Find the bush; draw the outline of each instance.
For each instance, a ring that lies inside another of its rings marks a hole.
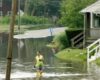
[[[69,45],[67,37],[65,33],[66,32],[61,33],[57,35],[53,38],[53,43],[54,41],[58,49],[59,50],[66,49],[64,48],[69,47]]]
[[[22,25],[31,24],[35,24],[33,25],[38,24],[44,24],[49,23],[49,22],[48,18],[38,17],[34,16],[24,15],[25,16],[21,16],[21,23]],[[16,24],[18,24],[18,15],[16,19]]]
[[[71,39],[81,32],[83,31],[80,29],[69,29],[67,30],[66,31],[55,36],[54,35],[53,42],[55,43],[54,47],[55,45],[58,50],[59,51],[66,48],[71,47]]]
[[[33,16],[25,15],[20,17],[21,25],[34,24],[34,25],[37,24],[49,24],[50,22],[48,18],[40,17]],[[0,20],[1,25],[2,24],[9,24],[10,22],[10,16],[6,16],[4,17]],[[18,24],[18,20],[19,20],[18,16],[16,16],[16,20],[15,23]]]
[[[10,22],[10,17],[6,16],[5,16],[0,20],[0,24],[9,24]]]

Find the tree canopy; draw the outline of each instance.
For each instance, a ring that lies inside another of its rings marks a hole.
[[[80,12],[81,9],[82,11],[82,9],[96,1],[98,0],[20,0],[21,2],[20,1],[20,6],[21,10],[23,10],[25,14],[29,15],[30,16],[37,16],[41,17],[42,16],[47,17],[51,20],[49,21],[55,22],[59,21],[58,22],[58,23],[64,26],[78,28],[76,27],[81,28],[83,25],[83,16]],[[8,6],[9,5],[11,4],[11,0],[5,0]],[[56,17],[56,21],[55,19]],[[54,21],[53,20],[54,18]]]
[[[76,28],[78,27],[79,28],[83,26],[83,17],[81,13],[80,14],[80,10],[81,10],[92,3],[96,1],[97,0],[63,0],[61,4],[61,10],[60,8],[61,15],[61,19],[60,17],[59,23],[65,26],[70,27],[75,27],[73,28],[77,27]]]
[[[30,15],[41,16],[47,16],[58,15],[59,13],[60,5],[60,1],[62,0],[26,0],[25,3],[25,9],[24,9],[26,13]]]

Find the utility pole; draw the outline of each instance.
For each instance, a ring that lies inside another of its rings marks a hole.
[[[10,80],[11,68],[12,57],[13,45],[13,38],[14,30],[15,18],[17,5],[17,0],[12,0],[12,10],[11,21],[10,26],[9,35],[8,46],[7,57],[7,61],[6,74],[6,79],[4,80]]]

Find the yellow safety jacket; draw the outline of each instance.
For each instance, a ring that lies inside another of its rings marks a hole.
[[[40,55],[35,57],[36,59],[36,67],[43,66],[44,65],[43,62],[43,57],[44,56]]]

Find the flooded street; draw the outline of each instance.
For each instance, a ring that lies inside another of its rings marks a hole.
[[[100,80],[100,66],[99,66],[94,62],[91,61],[93,60],[97,60],[95,59],[100,58],[100,7],[100,0],[0,0],[0,80],[53,80]],[[42,72],[42,67],[43,69],[43,75]]]
[[[79,67],[81,68],[81,72],[80,69],[77,69],[77,70],[72,66],[68,65],[70,64],[64,63],[58,63],[59,65],[60,66],[56,65],[52,65],[52,66],[48,64],[46,66],[45,64],[44,71],[43,75],[41,79],[38,79],[36,76],[36,71],[34,67],[33,68],[33,64],[32,62],[28,62],[18,63],[17,60],[14,60],[12,63],[12,67],[11,80],[100,80],[98,75],[97,70],[96,70],[92,68],[96,68],[92,66],[91,68],[93,69],[92,72],[92,74],[88,74],[86,70],[82,68],[85,68],[83,67]],[[1,60],[0,61],[0,80],[5,80],[6,63],[6,62]],[[65,65],[67,64],[67,66],[63,66]],[[97,67],[96,69],[98,69]]]
[[[48,37],[41,39],[42,38],[36,39],[22,39],[21,41],[23,44],[24,45],[18,48],[18,40],[14,39],[14,44],[13,49],[14,47],[13,56],[11,72],[11,80],[100,80],[100,75],[99,77],[100,72],[100,68],[95,64],[91,64],[90,73],[87,72],[87,68],[86,63],[78,62],[64,62],[56,58],[53,53],[51,49],[45,46],[51,41],[51,38],[49,37]],[[1,47],[0,50],[0,80],[5,80],[6,72],[6,66],[7,62],[6,58],[7,48],[7,39],[4,39],[0,46]],[[45,61],[45,63],[43,75],[41,79],[38,79],[36,76],[36,69],[35,69],[33,64],[34,60],[35,55],[36,57],[36,52],[37,50],[41,50],[43,55],[44,55]]]

